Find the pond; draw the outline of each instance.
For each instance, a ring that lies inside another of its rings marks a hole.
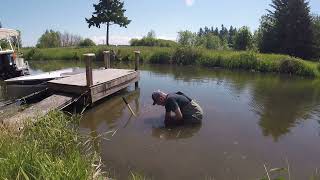
[[[98,103],[84,114],[81,124],[81,132],[96,139],[95,149],[101,154],[105,167],[111,177],[118,179],[126,179],[133,172],[137,172],[154,179],[256,179],[265,175],[264,164],[269,168],[277,168],[290,166],[290,174],[293,179],[307,179],[314,174],[320,166],[320,81],[285,75],[232,71],[196,67],[192,66],[144,65],[141,69],[141,77],[137,91],[132,86]],[[174,92],[181,91],[193,98],[203,107],[204,113],[203,124],[196,126],[192,126],[169,129],[164,127],[164,107],[152,105],[151,92],[160,89],[167,92]],[[35,71],[42,71],[53,70],[37,63],[30,63]],[[126,97],[133,110],[137,113],[137,117],[133,117],[121,98]],[[80,66],[69,62],[64,67]],[[117,65],[123,69],[129,66]]]

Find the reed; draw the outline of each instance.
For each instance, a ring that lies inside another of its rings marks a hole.
[[[303,60],[286,55],[272,54],[264,54],[248,51],[233,51],[211,50],[201,48],[183,47],[153,47],[109,46],[97,46],[93,47],[81,48],[76,47],[72,48],[66,48],[30,49],[23,49],[24,57],[28,60],[61,60],[82,59],[82,54],[91,52],[96,54],[97,60],[103,60],[103,51],[108,50],[111,52],[111,61],[127,62],[135,60],[133,51],[138,50],[141,52],[141,61],[146,63],[159,64],[197,65],[212,67],[218,67],[228,69],[240,69],[248,71],[282,73],[303,76],[315,77],[319,75],[320,69],[320,65],[314,62]]]
[[[0,178],[3,179],[98,179],[102,174],[100,169],[101,165],[98,160],[98,157],[94,151],[91,151],[90,144],[90,140],[79,135],[77,125],[79,118],[74,117],[70,117],[60,112],[50,112],[49,114],[38,119],[37,123],[26,125],[24,130],[19,134],[14,134],[10,133],[4,129],[1,130],[0,135]]]

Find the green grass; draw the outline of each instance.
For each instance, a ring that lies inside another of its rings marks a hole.
[[[86,138],[80,136],[77,130],[77,126],[73,124],[78,123],[78,119],[73,117],[69,117],[60,112],[52,112],[47,115],[38,119],[37,123],[27,125],[21,134],[13,134],[1,129],[0,136],[0,179],[96,179],[95,174],[99,171],[93,166],[97,161],[97,157],[95,153],[90,150],[90,141],[86,141]]]
[[[119,47],[113,46],[109,47],[103,46],[95,46],[97,47],[79,48],[67,48],[31,49],[23,49],[25,59],[30,60],[69,60],[82,59],[82,55],[86,53],[95,53],[97,57],[97,60],[103,60],[103,50],[111,50],[111,60],[116,61],[124,61],[126,62],[134,60],[134,55],[133,51],[137,50],[141,51],[141,61],[148,63],[161,64],[195,65],[211,67],[219,67],[227,69],[241,69],[249,71],[262,72],[284,73],[289,74],[303,76],[316,77],[320,77],[320,67],[319,63],[304,60],[288,56],[289,55],[265,54],[247,51],[230,51],[210,50],[198,48],[184,47],[176,47],[172,48],[164,47],[142,47],[120,46]]]

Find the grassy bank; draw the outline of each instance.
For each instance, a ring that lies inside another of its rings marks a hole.
[[[0,178],[3,179],[96,179],[99,171],[93,166],[97,161],[96,155],[88,149],[88,141],[83,137],[78,134],[77,127],[73,124],[77,123],[77,119],[68,117],[62,113],[58,112],[52,112],[44,117],[40,118],[36,124],[32,125],[27,125],[25,129],[18,135],[14,135],[2,129],[0,132]]]
[[[104,50],[111,50],[111,59],[117,61],[129,61],[134,59],[133,51],[137,50],[141,50],[141,60],[146,63],[165,64],[198,65],[210,67],[219,67],[229,69],[240,69],[259,72],[265,72],[284,73],[305,76],[315,77],[320,75],[320,65],[317,63],[296,58],[286,55],[266,54],[244,51],[214,51],[210,50],[184,47],[171,48],[159,47],[115,47],[95,46],[97,47],[83,48],[62,48],[40,49],[23,49],[25,59],[30,60],[49,60],[53,59],[60,60],[82,59],[82,54],[89,53],[95,53],[98,59],[102,60]]]

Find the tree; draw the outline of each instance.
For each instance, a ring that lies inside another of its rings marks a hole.
[[[240,28],[235,37],[234,46],[235,49],[238,50],[247,50],[251,48],[252,48],[253,43],[252,38],[252,34],[249,29],[249,28],[245,26],[241,28]]]
[[[81,47],[96,46],[96,45],[91,39],[87,38],[85,39],[80,41],[79,46]]]
[[[152,30],[148,32],[146,37],[148,38],[152,38],[155,39],[156,38],[156,34],[154,30]]]
[[[314,41],[313,55],[315,55],[312,57],[319,59],[320,59],[320,16],[318,15],[313,15],[312,22],[313,37]]]
[[[44,34],[40,37],[36,46],[36,47],[41,48],[47,48],[60,47],[61,45],[61,33],[57,31],[51,30],[46,30]]]
[[[261,29],[262,35],[262,41],[261,52],[269,52],[282,53],[303,58],[310,58],[312,55],[312,42],[313,44],[312,34],[311,19],[309,3],[305,0],[272,0],[272,4],[270,5],[274,10],[268,10],[268,14],[262,17]]]
[[[0,24],[0,28],[2,28],[3,27],[1,21]]]
[[[196,42],[196,34],[191,32],[192,31],[185,30],[187,31],[182,31],[178,32],[178,38],[177,40],[180,45],[185,46],[195,46]]]
[[[231,48],[233,48],[234,44],[234,39],[237,33],[237,29],[235,28],[232,27],[234,26],[230,26],[229,31],[228,42],[228,46]]]
[[[124,27],[127,28],[127,26],[132,21],[128,19],[124,14],[126,10],[124,8],[124,3],[119,0],[99,0],[99,4],[92,4],[95,9],[95,11],[90,19],[85,18],[86,22],[89,24],[89,28],[92,26],[97,26],[95,27],[100,28],[102,23],[103,24],[107,24],[106,43],[108,46],[109,44],[109,27],[112,25],[116,24],[120,26],[120,27]]]
[[[61,45],[63,47],[78,46],[82,40],[82,37],[78,35],[76,35],[66,32],[65,32],[61,34],[60,33]]]

